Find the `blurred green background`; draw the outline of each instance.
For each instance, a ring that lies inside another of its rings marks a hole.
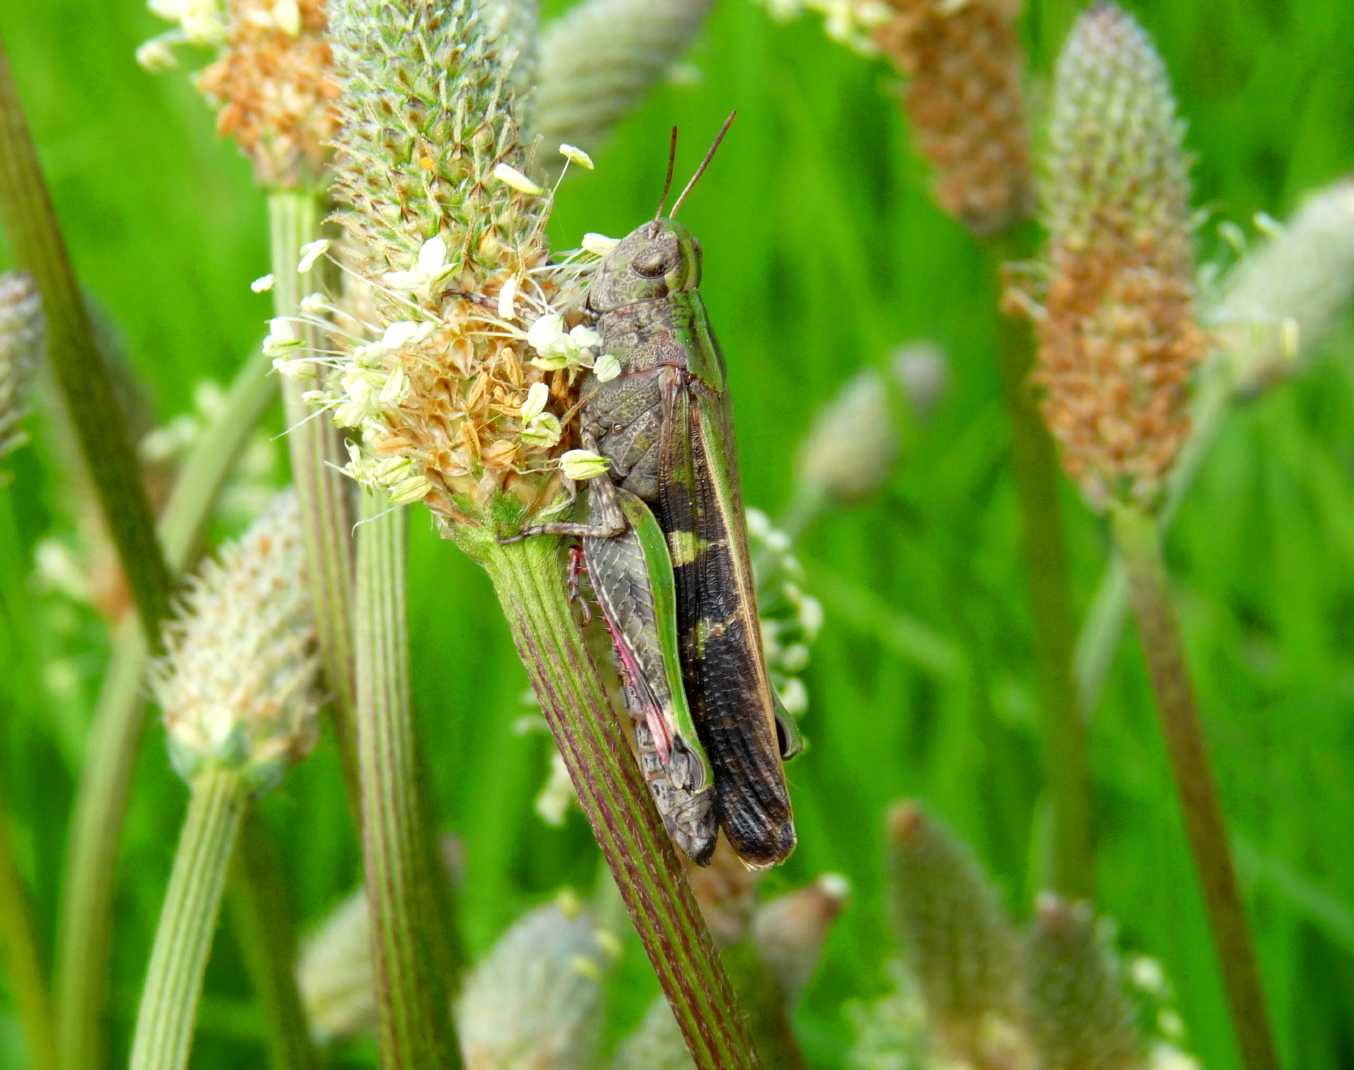
[[[852,373],[908,339],[932,338],[950,355],[951,393],[931,422],[907,429],[905,458],[873,504],[823,519],[798,546],[827,621],[808,673],[810,752],[790,769],[801,845],[767,885],[787,889],[829,869],[847,874],[855,891],[796,1019],[813,1066],[840,1067],[849,1039],[841,1003],[881,991],[887,932],[880,816],[889,800],[915,795],[973,844],[1021,918],[1038,890],[1042,819],[1039,726],[1005,419],[994,360],[993,285],[969,235],[935,208],[894,99],[892,71],[827,43],[815,18],[778,26],[748,0],[723,0],[692,56],[701,79],[659,89],[597,157],[597,172],[567,181],[552,226],[557,246],[574,246],[585,229],[621,235],[654,210],[670,123],[683,127],[682,173],[733,106],[740,120],[683,216],[705,245],[705,296],[728,357],[747,501],[775,516],[793,494],[792,454],[816,411]],[[1167,543],[1190,653],[1286,1066],[1320,1069],[1354,1065],[1354,549],[1354,336],[1347,328],[1306,379],[1234,415]],[[133,63],[133,49],[163,27],[137,1],[46,0],[0,7],[2,32],[80,277],[117,323],[162,420],[187,410],[200,379],[227,381],[259,334],[270,304],[247,286],[267,269],[264,203],[242,158],[214,136],[210,113],[180,73],[150,76]],[[484,576],[416,515],[412,523],[411,627],[420,736],[441,823],[465,841],[462,920],[469,945],[480,953],[515,916],[563,883],[591,887],[597,853],[577,813],[562,832],[544,828],[530,808],[547,766],[547,738],[514,733],[526,683]],[[1189,129],[1205,259],[1220,255],[1215,221],[1288,214],[1303,192],[1345,174],[1354,162],[1354,8],[1343,0],[1213,0],[1209,4],[1130,3],[1166,56]],[[1159,956],[1176,987],[1193,1048],[1207,1067],[1236,1066],[1210,944],[1140,657],[1130,635],[1093,728],[1098,908],[1118,920],[1123,946]],[[54,611],[32,592],[27,556],[58,519],[59,486],[36,449],[23,453],[9,497],[23,538],[0,553],[8,618],[0,645],[4,793],[49,950],[79,738],[61,729],[87,720],[107,647],[91,617],[66,639],[45,635]],[[148,736],[123,847],[113,987],[118,1043],[125,1044],[186,798],[154,729]],[[332,745],[326,745],[262,806],[289,859],[295,913],[312,923],[358,882],[360,869]],[[257,1065],[260,1027],[227,927],[213,953],[194,1066]],[[1106,561],[1105,529],[1065,486],[1064,507],[1079,612]],[[33,666],[18,665],[15,629],[56,648],[79,683],[74,708],[52,709]],[[1035,75],[1045,75],[1078,3],[1035,0],[1024,21]],[[617,991],[615,1030],[635,1020],[657,987],[632,946]],[[0,1065],[21,1065],[13,1009],[0,1000]]]

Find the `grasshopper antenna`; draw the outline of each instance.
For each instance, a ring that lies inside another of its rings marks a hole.
[[[731,111],[719,131],[701,163],[676,200],[669,214],[670,219],[674,218],[686,197],[702,176],[713,158],[736,116],[736,111]]]
[[[654,220],[660,218],[671,188],[675,164],[675,157],[678,135],[678,128],[674,125],[671,132],[666,178],[659,204],[655,213]]]

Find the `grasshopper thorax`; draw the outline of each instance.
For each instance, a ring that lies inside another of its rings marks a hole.
[[[603,259],[589,288],[588,305],[593,312],[604,313],[635,303],[659,299],[698,288],[701,276],[702,251],[698,241],[685,226],[670,219],[656,218],[641,225],[624,238]]]

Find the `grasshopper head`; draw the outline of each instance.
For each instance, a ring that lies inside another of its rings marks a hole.
[[[663,298],[673,294],[696,289],[700,284],[702,251],[700,245],[686,227],[670,219],[657,218],[638,227],[623,239],[601,262],[589,290],[588,305],[594,312],[603,313],[634,303]]]

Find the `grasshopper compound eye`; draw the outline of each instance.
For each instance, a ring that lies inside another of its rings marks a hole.
[[[671,239],[665,240],[661,239],[637,254],[632,263],[632,269],[645,279],[658,279],[681,267],[682,260],[681,251],[676,241]]]

